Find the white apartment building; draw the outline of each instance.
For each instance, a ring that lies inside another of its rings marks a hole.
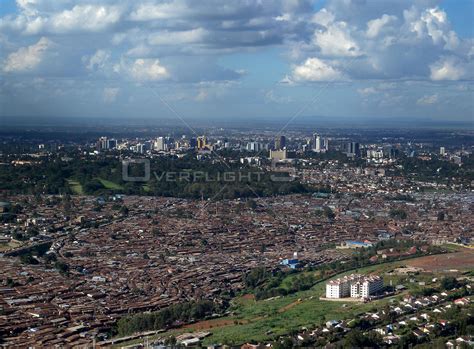
[[[377,292],[383,288],[383,281],[382,277],[376,276],[365,276],[358,274],[352,274],[345,277],[330,281],[326,283],[326,298],[342,298],[346,297],[359,298],[367,298],[371,295]]]
[[[383,288],[383,279],[378,276],[371,276],[367,277],[364,277],[351,284],[351,290],[350,294],[351,298],[367,298],[371,295],[376,293]]]
[[[351,287],[351,283],[354,278],[358,278],[360,276],[357,274],[351,274],[353,275],[345,276],[342,278],[337,278],[339,279],[329,281],[326,285],[326,298],[342,298],[350,296]]]

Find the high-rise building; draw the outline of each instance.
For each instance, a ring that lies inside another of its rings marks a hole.
[[[399,153],[399,150],[396,148],[392,148],[391,147],[389,156],[390,158],[394,158],[398,157]]]
[[[158,151],[162,151],[166,150],[166,142],[164,138],[165,137],[159,137],[155,140],[154,145],[154,149]]]
[[[100,150],[109,149],[107,148],[108,144],[108,140],[107,137],[100,137],[96,144],[96,149],[100,151]]]
[[[284,136],[280,136],[275,139],[275,150],[281,150],[285,148],[286,146],[286,137]]]
[[[441,156],[445,156],[446,155],[446,151],[445,147],[440,147],[440,154]]]
[[[207,145],[207,141],[206,136],[201,136],[197,138],[197,147],[199,150],[204,149]]]
[[[321,150],[321,139],[320,135],[315,133],[314,135],[313,133],[313,151],[318,152],[322,151]]]
[[[360,156],[360,147],[359,143],[355,142],[349,142],[347,146],[347,152],[348,156]]]
[[[247,142],[246,150],[249,151],[256,152],[261,151],[263,147],[261,143],[257,142],[249,142],[248,144]]]
[[[106,148],[109,149],[115,149],[117,145],[117,141],[114,139],[107,139],[107,144]]]
[[[189,143],[189,147],[192,148],[196,148],[197,146],[197,142],[196,138],[190,138]]]
[[[323,144],[324,144],[323,146],[325,151],[329,151],[329,140],[328,138],[324,138]]]

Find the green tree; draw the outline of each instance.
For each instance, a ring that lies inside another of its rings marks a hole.
[[[446,276],[441,280],[441,284],[442,288],[446,290],[450,290],[456,288],[457,288],[461,285],[460,284],[455,277],[451,276]]]

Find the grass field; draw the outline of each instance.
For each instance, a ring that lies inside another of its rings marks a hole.
[[[324,294],[326,281],[322,281],[313,286],[310,290],[298,292],[292,295],[271,299],[256,301],[252,295],[244,295],[233,300],[230,310],[233,315],[217,319],[203,321],[159,335],[164,336],[176,335],[180,333],[205,330],[211,332],[212,336],[205,339],[203,344],[224,343],[230,344],[241,343],[252,340],[259,341],[272,339],[276,336],[285,334],[302,327],[312,327],[333,319],[339,320],[353,318],[359,314],[379,309],[388,303],[391,298],[403,297],[400,295],[375,301],[369,303],[335,302],[321,300],[318,298]],[[423,261],[428,257],[420,257],[408,260],[370,266],[339,274],[332,278],[336,278],[353,273],[360,273],[365,274],[376,273],[383,276],[385,284],[399,285],[403,284],[407,289],[404,293],[416,291],[431,285],[433,277],[438,277],[444,275],[439,269],[434,273],[422,273],[413,276],[401,275],[387,275],[386,273],[400,266],[417,264],[418,261]],[[439,259],[447,261],[457,260],[457,254],[463,256],[468,251],[474,256],[474,250],[461,249],[457,252],[446,255],[452,258]],[[282,285],[287,285],[295,275],[291,275],[282,281]]]
[[[67,180],[67,181],[70,187],[74,194],[81,195],[85,194],[84,193],[83,188],[79,181],[71,179]]]
[[[99,180],[103,186],[107,189],[114,190],[122,190],[123,188],[124,187],[114,182],[110,181],[100,178],[99,179]]]
[[[79,195],[84,195],[84,191],[82,186],[80,182],[76,180],[72,179],[67,180],[67,181],[70,187],[74,194]],[[113,190],[123,190],[123,186],[120,185],[114,182],[100,178],[97,178],[106,189]]]
[[[21,244],[21,243],[15,241],[11,241],[8,243],[0,243],[0,252],[2,252],[8,250],[12,248],[16,248],[22,245]]]

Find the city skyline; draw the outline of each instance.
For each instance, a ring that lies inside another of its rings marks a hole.
[[[9,124],[8,118],[19,116],[73,118],[172,119],[179,115],[187,120],[209,118],[227,120],[275,118],[279,119],[325,117],[331,121],[376,119],[392,121],[408,119],[469,123],[473,118],[472,79],[474,46],[472,24],[473,3],[468,1],[350,1],[238,2],[222,6],[207,1],[193,6],[184,1],[138,3],[127,1],[79,1],[57,2],[34,0],[5,1],[0,9],[1,70],[0,115]]]

